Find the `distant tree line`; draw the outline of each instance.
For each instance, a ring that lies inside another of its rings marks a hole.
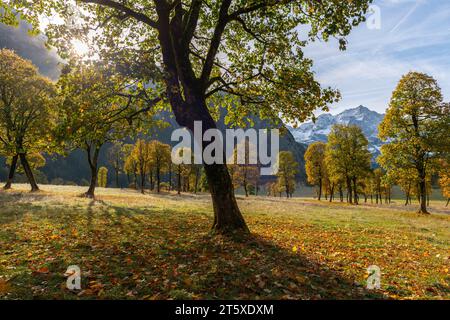
[[[0,55],[0,155],[6,157],[9,168],[7,180],[4,189],[10,189],[16,172],[24,172],[33,192],[39,190],[35,177],[36,169],[45,165],[45,159],[41,154],[65,154],[75,149],[84,149],[91,173],[89,188],[83,196],[92,198],[95,194],[95,186],[105,185],[105,181],[98,182],[99,174],[98,159],[101,148],[107,143],[115,143],[126,137],[131,137],[145,132],[157,124],[152,122],[151,112],[157,112],[158,107],[153,108],[152,102],[141,82],[129,78],[115,68],[105,63],[74,60],[69,60],[64,67],[58,82],[54,83],[39,74],[36,68],[30,61],[21,58],[12,51],[2,48]]]
[[[379,128],[379,136],[385,143],[381,148],[381,154],[377,160],[381,168],[372,170],[370,160],[371,156],[368,147],[368,142],[361,129],[351,125],[335,125],[328,137],[328,143],[317,142],[310,145],[305,154],[307,179],[309,183],[318,187],[317,193],[319,201],[323,195],[332,202],[337,193],[341,201],[358,204],[362,195],[366,203],[369,198],[377,203],[391,203],[392,186],[397,185],[405,192],[405,205],[410,204],[412,198],[416,197],[420,205],[419,213],[428,213],[427,209],[432,188],[432,176],[439,176],[439,181],[444,197],[450,200],[449,193],[448,162],[450,143],[450,108],[448,103],[444,103],[440,89],[436,81],[426,74],[411,72],[404,76],[393,93],[386,115]]]

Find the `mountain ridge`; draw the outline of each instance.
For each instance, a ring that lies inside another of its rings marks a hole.
[[[376,158],[380,153],[380,148],[383,143],[378,137],[378,127],[385,115],[372,110],[362,105],[358,106],[359,107],[347,109],[337,115],[333,115],[329,113],[322,114],[318,116],[315,122],[311,121],[301,124],[299,127],[295,128],[288,126],[288,128],[298,143],[306,144],[308,145],[314,142],[326,142],[328,135],[331,131],[332,126],[336,124],[355,125],[361,128],[369,143],[369,150]]]

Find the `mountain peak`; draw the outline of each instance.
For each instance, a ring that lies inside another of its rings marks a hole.
[[[378,153],[381,142],[378,138],[378,127],[385,116],[362,105],[357,107],[348,109],[334,116],[328,113],[318,116],[315,122],[309,122],[301,124],[297,129],[290,128],[290,130],[297,142],[308,144],[319,141],[326,142],[331,131],[332,126],[336,124],[355,125],[360,127],[369,141],[369,149],[373,151],[373,153]]]
[[[366,107],[362,105],[358,106],[357,108],[354,108],[358,110],[358,111],[365,112],[371,112],[371,110]]]

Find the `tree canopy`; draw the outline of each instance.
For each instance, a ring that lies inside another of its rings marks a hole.
[[[348,197],[351,204],[353,202],[358,203],[357,192],[357,181],[366,175],[370,168],[371,155],[367,148],[369,142],[359,127],[352,125],[334,125],[328,137],[327,149],[326,154],[326,159],[328,171],[331,180],[340,180],[347,184]],[[354,198],[352,202],[352,194]]]
[[[306,151],[304,156],[305,160],[305,168],[308,182],[313,185],[317,185],[319,187],[318,198],[320,201],[322,193],[322,187],[328,175],[326,165],[325,158],[326,148],[326,144],[322,142],[316,142],[309,145]]]
[[[411,72],[402,77],[393,93],[386,115],[379,128],[379,135],[382,140],[387,142],[382,148],[382,154],[377,161],[388,171],[400,169],[410,169],[415,171],[419,187],[419,193],[421,201],[420,212],[427,213],[426,198],[426,179],[436,159],[449,156],[450,138],[448,134],[450,130],[450,105],[443,102],[442,93],[435,79],[425,74],[416,72]]]
[[[10,50],[2,49],[0,53],[0,154],[13,158],[11,168],[15,170],[15,164],[19,156],[33,191],[39,190],[26,158],[27,154],[36,153],[44,151],[51,152],[54,145],[53,136],[56,120],[56,93],[54,85],[50,80],[40,75],[37,69],[30,61],[23,59]],[[10,181],[8,181],[6,188],[10,187]]]

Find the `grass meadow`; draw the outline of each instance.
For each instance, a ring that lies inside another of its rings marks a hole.
[[[209,195],[141,194],[133,190],[98,189],[96,201],[78,197],[85,189],[80,187],[44,186],[39,193],[29,193],[27,185],[15,185],[12,191],[0,191],[0,299],[387,299],[450,299],[450,212],[444,201],[432,200],[430,208],[431,216],[415,214],[416,205],[405,207],[402,200],[396,200],[390,205],[362,204],[358,206],[301,198],[287,200],[283,198],[238,196],[238,202],[251,231],[251,236],[233,239],[211,234],[212,207]],[[70,264],[81,267],[82,290],[70,292],[66,287],[65,271]],[[376,264],[381,270],[381,288],[377,290],[366,290],[367,268]]]

